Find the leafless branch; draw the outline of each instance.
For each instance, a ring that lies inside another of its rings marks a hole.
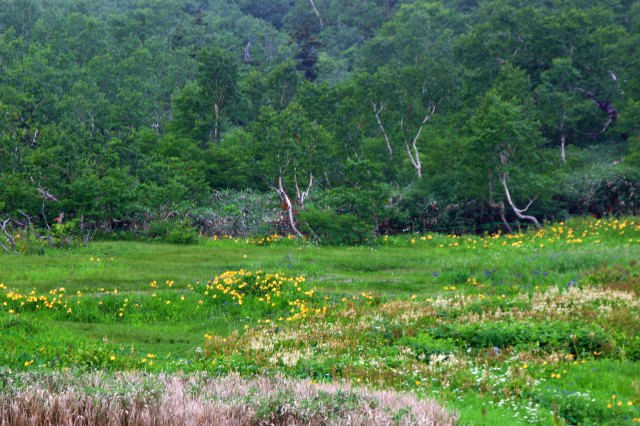
[[[293,232],[298,236],[302,238],[304,237],[302,233],[298,230],[295,224],[295,220],[293,210],[293,206],[290,199],[283,186],[282,177],[281,175],[278,179],[278,186],[276,190],[286,208],[290,226],[291,226]]]
[[[27,222],[26,227],[29,227],[31,224],[31,216],[30,216],[26,213],[20,210],[17,211],[26,218]]]
[[[301,191],[298,185],[298,180],[296,175],[294,175],[294,179],[296,191],[296,199],[301,209],[304,209],[304,205],[307,198],[310,192],[315,181],[312,172],[309,175],[309,182],[306,191]]]
[[[423,119],[420,126],[413,139],[410,147],[409,142],[405,140],[405,144],[406,150],[410,160],[417,172],[418,178],[422,178],[422,165],[419,156],[419,152],[417,144],[422,132],[425,125],[430,119],[434,114],[438,104],[433,104]],[[401,124],[402,127],[402,121]]]
[[[16,248],[16,243],[14,237],[8,232],[6,228],[8,223],[11,221],[11,216],[4,221],[0,222],[0,229],[5,236],[7,241],[10,243],[11,247],[11,252],[8,248],[8,247],[1,243],[0,244],[4,250],[8,253],[17,253]]]
[[[53,201],[58,202],[58,200],[55,196],[50,193],[45,189],[41,187],[38,187],[37,189],[44,201],[45,200],[49,200]]]
[[[541,227],[538,221],[534,216],[530,215],[525,215],[522,213],[526,212],[535,200],[530,200],[526,207],[522,209],[517,208],[511,197],[510,191],[509,191],[507,183],[508,176],[507,172],[500,175],[500,181],[504,189],[505,193],[508,203],[518,218],[525,220],[528,220],[534,223],[537,229],[540,229]]]

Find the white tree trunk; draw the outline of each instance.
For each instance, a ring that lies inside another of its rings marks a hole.
[[[319,20],[320,26],[322,28],[324,27],[323,22],[321,17],[316,7],[314,0],[310,0],[310,2],[314,12],[317,16]]]
[[[422,178],[422,166],[417,145],[419,139],[425,125],[436,111],[436,105],[432,105],[431,109],[429,111],[425,116],[421,123],[419,128],[410,144],[409,144],[408,140],[405,140],[405,147],[408,155],[412,164],[416,170],[418,178]]]
[[[565,151],[567,134],[564,131],[564,125],[566,114],[562,116],[562,119],[560,125],[560,135],[561,143],[561,161],[566,164],[566,153]]]
[[[295,224],[295,220],[293,211],[293,207],[292,203],[283,186],[282,177],[279,177],[278,182],[278,187],[276,190],[280,197],[282,201],[285,205],[290,225],[293,232],[299,237],[304,238],[303,234],[298,230]]]
[[[534,223],[537,229],[542,229],[538,221],[534,216],[530,215],[525,215],[522,213],[526,212],[533,202],[535,200],[530,200],[526,207],[522,209],[517,208],[511,197],[509,189],[507,184],[508,174],[504,173],[500,175],[500,181],[504,189],[507,200],[508,203],[518,218],[525,220],[528,220]]]
[[[12,235],[7,232],[6,228],[7,224],[11,221],[10,217],[4,221],[0,222],[0,229],[5,236],[7,242],[9,242],[11,246],[11,251],[9,250],[7,246],[6,246],[0,242],[0,247],[1,247],[8,253],[17,253],[16,248],[16,244],[15,240]]]
[[[380,113],[384,110],[385,106],[381,101],[379,109],[375,102],[372,102],[373,109],[375,117],[377,121],[380,131],[384,137],[389,153],[389,157],[391,158],[393,154],[393,150],[387,133],[383,125],[380,117]]]
[[[315,181],[314,180],[313,174],[309,173],[309,182],[305,191],[301,191],[298,185],[298,181],[297,176],[294,177],[296,192],[296,200],[301,209],[303,211],[305,202],[310,192]]]

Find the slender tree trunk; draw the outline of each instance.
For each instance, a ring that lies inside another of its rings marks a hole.
[[[320,26],[322,28],[324,27],[322,19],[316,7],[314,0],[310,0],[310,3],[314,12],[317,16],[319,20]]]
[[[421,161],[419,157],[419,152],[417,144],[422,132],[425,125],[436,111],[436,105],[433,105],[430,110],[425,116],[420,125],[410,145],[408,141],[405,138],[405,147],[408,155],[412,164],[416,170],[418,178],[422,178],[422,166]]]
[[[507,220],[506,221],[505,211],[505,207],[504,202],[501,202],[499,205],[500,216],[502,221],[509,233],[511,233],[513,232],[511,227]]]
[[[10,243],[11,247],[11,252],[5,245],[0,242],[0,246],[8,253],[17,253],[16,248],[16,244],[15,240],[12,235],[7,232],[6,227],[9,222],[10,222],[11,218],[9,216],[9,218],[2,222],[0,222],[0,229],[5,236],[7,241]]]
[[[219,127],[218,129],[219,123],[219,108],[217,103],[215,103],[214,106],[215,123],[214,124],[214,131],[213,140],[216,144],[219,140]]]
[[[561,119],[559,131],[560,132],[561,150],[561,159],[562,163],[566,163],[566,152],[565,150],[566,146],[567,132],[564,131],[564,127],[566,116],[566,111]]]
[[[380,117],[380,113],[384,110],[385,106],[381,101],[379,109],[375,102],[372,102],[373,109],[375,117],[378,123],[379,129],[385,140],[387,148],[389,152],[390,159],[393,155],[393,150],[387,133],[383,125]]]
[[[530,215],[525,215],[522,213],[526,212],[533,202],[535,200],[530,200],[526,207],[522,209],[517,208],[511,197],[510,191],[509,191],[507,183],[508,176],[507,172],[500,175],[500,181],[504,189],[505,193],[508,203],[518,218],[529,221],[533,222],[537,229],[542,229],[538,221],[534,216]]]
[[[303,191],[299,188],[297,176],[294,176],[295,185],[296,191],[296,200],[301,210],[303,210],[305,202],[310,192],[315,181],[314,180],[313,174],[309,173],[309,183],[305,191]]]
[[[303,234],[298,230],[295,224],[295,221],[292,203],[283,186],[282,177],[279,177],[278,182],[278,187],[276,190],[285,206],[290,226],[293,232],[298,236],[304,238]]]

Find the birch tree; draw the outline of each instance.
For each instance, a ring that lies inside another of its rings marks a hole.
[[[260,172],[268,185],[278,194],[287,222],[293,233],[300,237],[303,236],[298,227],[296,216],[297,212],[304,209],[307,201],[318,182],[325,174],[325,167],[331,155],[328,132],[320,125],[312,121],[306,116],[302,107],[294,102],[282,111],[274,111],[271,107],[263,108],[253,127],[255,156]]]
[[[397,69],[389,66],[380,68],[375,74],[359,76],[363,87],[362,107],[368,109],[369,115],[375,124],[376,131],[386,146],[389,160],[398,161],[403,151],[419,179],[424,175],[423,163],[424,149],[428,143],[425,138],[425,129],[448,96],[452,96],[453,86],[450,72],[445,71],[443,65],[437,65],[425,58],[417,63]]]
[[[541,172],[538,158],[543,145],[539,122],[534,118],[525,106],[528,102],[522,99],[526,94],[509,93],[508,88],[522,87],[523,75],[516,69],[509,67],[502,72],[498,82],[482,97],[470,121],[471,135],[469,157],[474,164],[478,176],[488,176],[488,199],[491,205],[497,206],[507,204],[518,219],[531,221],[536,227],[541,227],[535,216],[525,214],[536,199],[527,192],[538,185],[537,173]],[[524,198],[529,196],[524,207],[515,200]],[[499,182],[499,190],[495,187]]]

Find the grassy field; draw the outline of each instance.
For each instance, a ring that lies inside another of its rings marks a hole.
[[[632,424],[640,421],[640,285],[640,218],[603,221],[581,220],[546,227],[543,231],[520,234],[464,237],[430,234],[380,238],[366,247],[319,247],[283,238],[202,240],[198,245],[186,246],[133,242],[94,242],[83,248],[50,251],[41,256],[0,256],[0,393],[13,392],[25,375],[45,375],[62,370],[81,375],[96,372],[206,373],[221,376],[236,373],[246,377],[284,375],[294,378],[408,392],[417,397],[430,397],[459,413],[459,424]]]

